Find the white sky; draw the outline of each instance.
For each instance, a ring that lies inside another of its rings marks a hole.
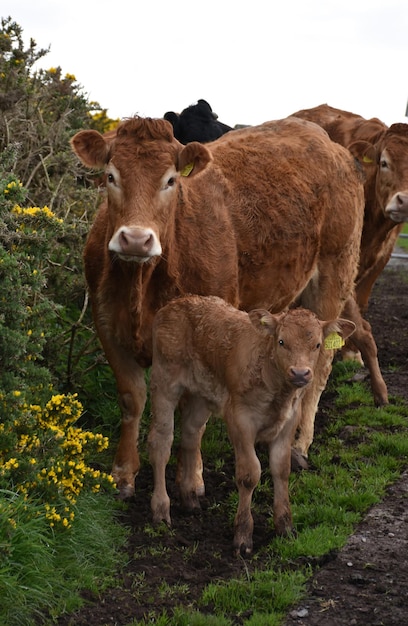
[[[89,98],[98,102],[113,119],[135,115],[162,117],[167,110],[180,111],[202,97],[209,102],[221,121],[233,126],[238,123],[253,124],[284,117],[298,110],[324,103],[368,117],[378,117],[387,124],[408,121],[405,115],[408,93],[408,0],[251,0],[247,2],[215,0],[186,1],[142,0],[1,0],[0,17],[12,17],[23,29],[24,41],[35,40],[39,48],[52,47],[41,63],[44,68],[60,66],[63,72],[73,74]]]

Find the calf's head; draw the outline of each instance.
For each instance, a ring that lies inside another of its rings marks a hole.
[[[310,383],[313,378],[315,368],[321,350],[341,347],[342,342],[355,331],[355,326],[353,322],[339,318],[331,321],[322,321],[310,310],[299,308],[277,315],[273,315],[264,310],[254,310],[249,313],[250,320],[256,328],[265,334],[272,337],[272,344],[271,357],[279,373],[283,378],[282,382],[286,382],[296,387],[303,387]]]
[[[183,177],[191,178],[204,169],[211,160],[211,155],[205,146],[195,142],[183,147],[174,137],[170,123],[164,120],[135,117],[120,123],[114,137],[105,136],[94,130],[79,131],[71,140],[72,149],[86,167],[104,169],[107,198],[107,210],[109,225],[109,250],[123,260],[141,263],[148,261],[162,254],[163,242],[175,213]]]

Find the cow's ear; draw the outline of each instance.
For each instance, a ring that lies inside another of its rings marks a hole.
[[[248,312],[249,319],[255,328],[265,334],[271,335],[274,334],[279,323],[280,317],[277,315],[273,315],[266,310],[262,309],[255,309]]]
[[[376,166],[376,151],[374,145],[366,141],[360,140],[352,143],[348,146],[348,150],[352,153],[354,157],[358,159],[363,166],[372,165]]]
[[[100,133],[94,130],[84,130],[75,134],[70,141],[72,149],[86,167],[95,168],[101,168],[105,166],[107,161],[109,149],[109,144]]]
[[[345,319],[339,318],[333,321],[323,322],[323,335],[325,339],[325,349],[336,349],[341,348],[344,344],[344,340],[348,338],[356,329],[354,322]]]
[[[204,170],[208,163],[212,160],[212,156],[208,149],[202,144],[198,142],[190,142],[180,151],[178,159],[178,170],[181,176],[193,176]]]

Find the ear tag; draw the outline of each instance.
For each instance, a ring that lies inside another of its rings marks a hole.
[[[363,162],[366,163],[373,163],[373,160],[368,157],[369,156],[364,155],[362,159]]]
[[[334,349],[338,349],[344,346],[345,342],[341,336],[337,333],[334,332],[329,334],[326,338],[324,342],[324,348],[327,350]]]
[[[183,169],[180,171],[180,175],[186,177],[188,177],[194,167],[194,163],[190,163],[186,165],[185,165]]]

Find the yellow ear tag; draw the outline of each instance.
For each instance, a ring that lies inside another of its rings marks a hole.
[[[324,348],[328,350],[333,349],[338,349],[342,347],[345,343],[345,342],[341,336],[337,333],[334,332],[329,334],[326,338],[324,342]]]
[[[365,163],[373,163],[373,160],[368,157],[369,156],[364,155],[362,161]]]
[[[183,169],[180,171],[180,175],[186,177],[190,174],[194,167],[194,163],[190,163],[186,165],[185,165]]]

